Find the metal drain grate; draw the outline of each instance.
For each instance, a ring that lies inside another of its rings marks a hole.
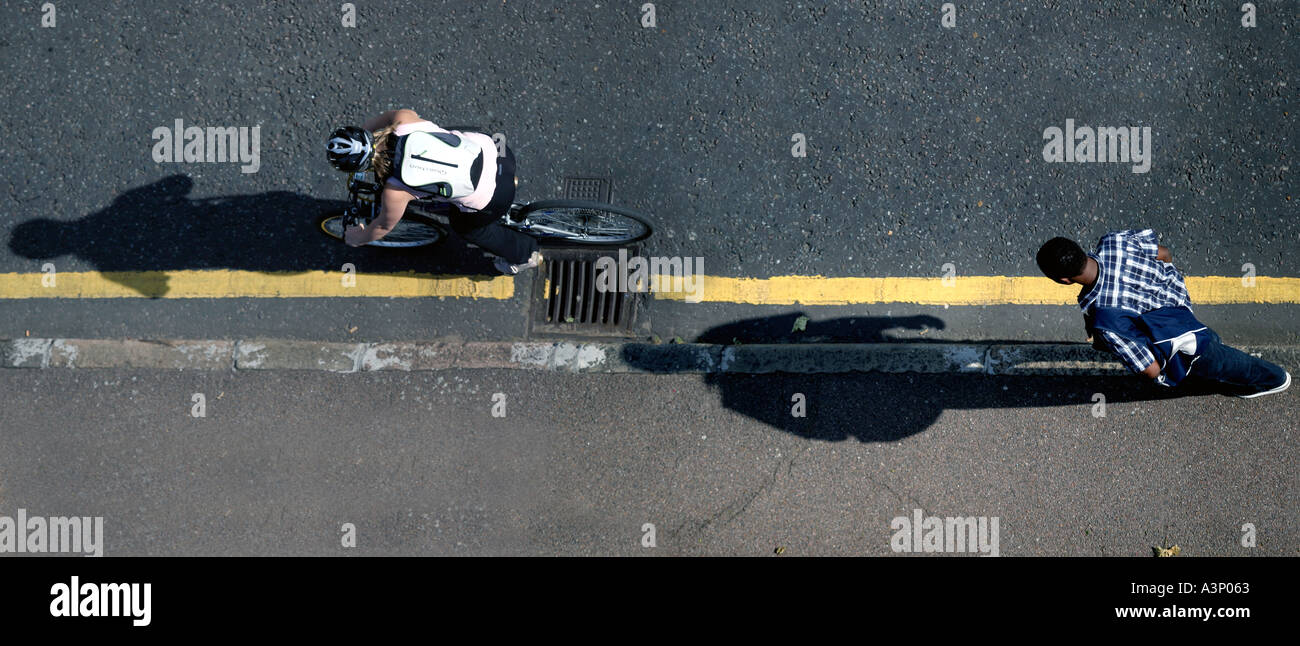
[[[612,180],[607,177],[564,177],[562,184],[562,194],[565,199],[574,199],[610,203],[611,198]]]
[[[543,249],[545,259],[542,265],[542,273],[533,282],[532,322],[531,331],[538,334],[580,336],[634,336],[633,327],[636,321],[640,294],[596,289],[596,259],[603,256],[618,258],[619,248],[607,248],[599,250],[560,248]],[[638,249],[628,248],[629,257],[638,254]]]

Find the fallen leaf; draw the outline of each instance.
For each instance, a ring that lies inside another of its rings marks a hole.
[[[809,320],[809,318],[803,315],[796,318],[793,325],[792,332],[801,332],[806,331],[806,326]]]

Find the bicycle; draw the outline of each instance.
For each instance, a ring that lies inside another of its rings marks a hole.
[[[646,216],[630,209],[586,200],[551,199],[525,203],[515,202],[501,220],[502,224],[538,239],[543,244],[602,246],[625,244],[647,239],[653,232],[653,225]],[[408,248],[429,245],[437,242],[447,235],[450,225],[444,221],[458,212],[455,206],[445,201],[422,198],[410,202],[406,212],[396,226],[381,239],[369,242],[367,246]],[[367,224],[377,216],[379,208],[378,197],[383,187],[374,180],[372,171],[362,171],[351,174],[348,181],[349,205],[343,213],[323,216],[319,222],[322,231],[334,238],[343,239],[345,229],[356,224]]]

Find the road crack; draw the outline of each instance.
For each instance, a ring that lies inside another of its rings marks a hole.
[[[710,528],[727,526],[746,513],[754,502],[760,497],[773,489],[783,473],[787,475],[791,473],[796,461],[808,452],[809,447],[805,446],[802,451],[783,460],[779,460],[770,473],[752,490],[732,501],[707,518],[701,521],[686,520],[670,531],[669,536],[676,545],[682,537],[697,536]]]

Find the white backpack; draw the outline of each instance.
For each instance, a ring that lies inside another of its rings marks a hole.
[[[395,175],[399,181],[414,189],[432,193],[447,199],[458,199],[472,194],[477,186],[483,169],[483,152],[480,146],[465,138],[449,132],[432,132],[416,131],[398,138],[394,153]]]

